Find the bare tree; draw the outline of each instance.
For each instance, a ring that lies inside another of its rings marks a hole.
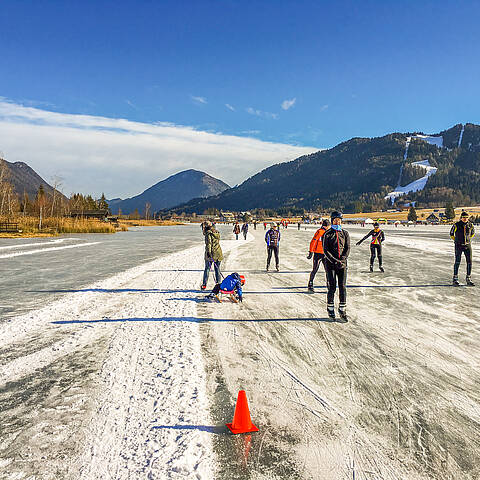
[[[149,216],[151,205],[151,203],[147,202],[145,204],[145,219],[148,220],[149,220]]]
[[[59,187],[61,187],[63,179],[60,177],[56,175],[52,177],[53,191],[53,195],[51,209],[50,216],[53,217],[54,213],[54,209],[56,201],[57,194],[59,189]]]

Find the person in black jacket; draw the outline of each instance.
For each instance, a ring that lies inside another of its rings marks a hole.
[[[458,286],[460,285],[458,281],[458,272],[461,260],[462,253],[465,255],[467,267],[466,278],[466,283],[469,287],[475,285],[471,279],[472,263],[472,250],[471,241],[475,234],[475,230],[473,224],[468,219],[469,217],[467,212],[463,211],[458,222],[454,223],[450,231],[450,238],[454,241],[455,249],[455,258],[453,280],[453,285]]]
[[[384,242],[385,238],[384,232],[381,230],[378,222],[373,223],[374,229],[373,229],[359,241],[355,245],[359,245],[370,236],[372,237],[370,247],[371,254],[370,261],[370,272],[373,272],[373,268],[375,257],[378,256],[379,269],[383,274],[384,270],[382,263],[382,243]]]
[[[275,257],[276,271],[279,271],[279,246],[280,238],[281,234],[275,223],[272,223],[270,228],[267,232],[265,236],[265,241],[267,245],[267,260],[266,271],[268,272],[272,255],[272,252]]]
[[[347,268],[347,260],[350,250],[350,237],[347,231],[342,228],[342,213],[335,211],[331,215],[331,228],[324,233],[322,239],[324,254],[324,266],[326,273],[328,289],[327,298],[327,311],[330,318],[335,319],[334,299],[337,281],[339,292],[339,315],[344,321],[348,321],[348,317],[346,311],[346,290]]]

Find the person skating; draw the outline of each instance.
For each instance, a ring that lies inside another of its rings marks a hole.
[[[205,297],[211,299],[215,297],[221,290],[229,292],[234,291],[236,299],[241,302],[243,301],[243,294],[242,287],[245,283],[245,277],[235,272],[222,279],[224,280],[220,283],[217,283],[210,294]]]
[[[236,240],[238,240],[238,236],[240,233],[240,227],[238,223],[239,222],[236,222],[233,229],[233,232],[236,236]]]
[[[205,267],[201,289],[205,291],[207,284],[210,270],[213,264],[215,272],[215,279],[216,283],[220,283],[221,279],[221,273],[220,268],[223,255],[220,244],[220,233],[212,226],[211,222],[206,222],[205,231]]]
[[[309,278],[308,287],[308,291],[314,293],[314,287],[313,285],[314,279],[320,265],[323,261],[324,253],[323,249],[322,238],[325,232],[329,229],[330,225],[330,221],[327,219],[323,220],[321,228],[316,231],[310,243],[308,256],[306,257],[309,259],[313,258],[313,267]]]
[[[462,255],[462,252],[465,256],[466,262],[466,283],[469,287],[475,285],[471,279],[472,263],[472,250],[471,241],[475,234],[475,230],[473,225],[469,220],[469,216],[467,212],[463,211],[458,222],[454,223],[450,231],[450,238],[454,241],[455,249],[455,258],[453,280],[453,285],[458,286],[460,285],[458,281],[458,273]]]
[[[346,309],[346,290],[347,268],[347,259],[350,252],[350,237],[347,231],[342,228],[342,214],[335,210],[331,215],[331,228],[326,231],[322,237],[322,241],[324,252],[324,266],[326,273],[328,290],[327,297],[327,311],[330,318],[335,319],[334,299],[337,282],[339,291],[339,315],[344,321],[348,321]]]
[[[266,271],[268,272],[272,255],[272,252],[275,256],[276,270],[279,271],[279,252],[280,232],[276,225],[277,224],[272,223],[270,228],[267,232],[265,236],[265,241],[267,245],[267,260]]]
[[[370,259],[370,272],[373,272],[373,267],[376,255],[378,258],[379,268],[382,273],[385,271],[382,265],[382,245],[385,240],[385,236],[384,232],[380,228],[380,226],[378,222],[373,223],[374,228],[369,232],[360,240],[355,245],[359,245],[370,236],[372,237],[370,245],[370,250],[371,254]]]
[[[257,222],[255,221],[253,222],[254,228],[255,231],[257,228]]]
[[[249,226],[247,222],[246,222],[242,225],[241,230],[243,234],[244,238],[245,241],[247,238],[247,237]]]

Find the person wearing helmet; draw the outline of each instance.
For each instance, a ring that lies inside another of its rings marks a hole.
[[[458,277],[458,273],[462,255],[462,252],[465,256],[466,262],[466,282],[467,286],[475,286],[474,282],[471,280],[472,262],[472,239],[476,233],[473,224],[469,220],[469,216],[466,211],[462,211],[459,222],[454,223],[450,231],[450,238],[454,241],[455,249],[455,258],[453,280],[453,286],[459,286]]]
[[[267,232],[265,236],[265,241],[267,245],[267,260],[266,271],[268,272],[272,255],[272,252],[275,256],[276,270],[279,271],[279,252],[280,232],[275,223],[272,223],[270,228]]]
[[[379,269],[383,274],[384,270],[382,263],[382,245],[385,239],[384,232],[380,228],[380,226],[378,222],[373,223],[374,228],[364,236],[361,240],[356,243],[356,245],[361,245],[361,243],[369,237],[372,237],[370,245],[371,256],[370,257],[370,272],[373,272],[373,268],[375,257],[378,256]]]
[[[342,213],[335,211],[331,213],[331,228],[326,231],[322,237],[322,241],[324,253],[324,266],[326,273],[328,290],[327,297],[327,311],[330,318],[335,319],[334,299],[337,282],[339,291],[339,314],[341,319],[346,322],[348,318],[346,311],[346,290],[347,268],[347,261],[350,251],[350,237],[347,231],[342,228]]]
[[[211,222],[207,221],[204,229],[205,235],[205,266],[202,285],[200,289],[205,290],[207,285],[210,270],[213,264],[214,267],[216,283],[219,283],[221,278],[220,266],[223,259],[223,255],[220,243],[220,233],[213,227]]]
[[[245,283],[245,277],[235,272],[222,279],[224,280],[220,283],[217,283],[212,290],[212,292],[205,298],[211,299],[215,297],[221,290],[230,292],[234,291],[237,299],[241,302],[243,301],[243,294],[242,287]]]
[[[324,253],[322,241],[322,238],[325,233],[330,227],[330,220],[324,218],[321,228],[316,231],[310,243],[309,252],[307,258],[311,259],[313,255],[313,268],[310,274],[308,285],[308,292],[314,293],[313,283],[320,264],[323,262]]]

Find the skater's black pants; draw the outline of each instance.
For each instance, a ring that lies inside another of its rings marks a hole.
[[[454,272],[454,276],[458,276],[458,272],[461,260],[462,252],[465,256],[467,267],[467,276],[471,276],[472,264],[472,250],[471,245],[465,245],[455,244],[455,255]]]
[[[279,247],[277,246],[268,246],[267,249],[267,268],[269,267],[272,255],[272,253],[274,254],[275,258],[276,267],[280,266],[279,265]]]
[[[382,245],[378,244],[371,244],[370,249],[371,253],[370,262],[370,266],[374,267],[373,266],[374,262],[376,256],[378,256],[378,261],[380,268],[382,265]]]
[[[344,309],[346,306],[346,288],[347,272],[347,268],[343,268],[335,269],[328,261],[324,261],[325,268],[327,281],[328,290],[327,297],[327,307],[334,308],[334,299],[337,283],[338,282],[339,295],[340,305],[339,304],[340,309]]]
[[[309,284],[313,284],[314,279],[321,263],[323,262],[324,254],[318,253],[314,253],[313,260],[313,268],[311,272],[309,280]]]
[[[213,295],[217,295],[220,291],[221,287],[221,284],[219,283],[217,283],[212,290],[211,294]]]

